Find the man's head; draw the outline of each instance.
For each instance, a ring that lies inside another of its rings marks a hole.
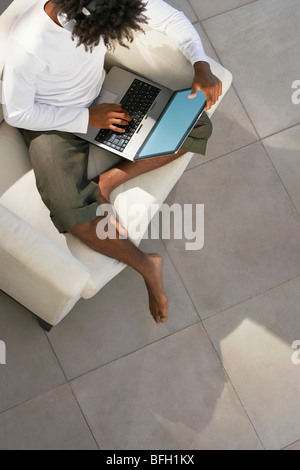
[[[103,38],[106,46],[109,46],[116,41],[123,45],[125,40],[132,42],[134,31],[142,31],[141,24],[147,23],[147,19],[143,13],[146,9],[145,5],[142,0],[107,0],[99,1],[99,4],[91,15],[87,15],[82,14],[82,9],[89,4],[89,0],[52,0],[52,3],[57,11],[66,14],[69,20],[76,18],[77,22],[73,32],[73,38],[78,39],[78,45],[84,45],[87,49],[91,49],[99,44],[101,37]]]

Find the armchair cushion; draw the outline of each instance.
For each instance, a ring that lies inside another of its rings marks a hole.
[[[18,130],[9,126],[4,121],[0,126],[1,154],[1,167],[0,190],[0,196],[4,194],[11,186],[23,176],[32,170],[29,154],[24,140]]]
[[[1,259],[0,282],[1,288],[27,308],[33,312],[37,312],[42,319],[53,325],[59,322],[71,309],[79,299],[89,279],[89,270],[70,254],[58,246],[38,231],[1,205],[0,206],[0,255]]]

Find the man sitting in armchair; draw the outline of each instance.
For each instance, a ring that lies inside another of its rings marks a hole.
[[[165,32],[193,65],[195,72],[190,99],[194,98],[201,89],[207,98],[207,111],[217,102],[222,93],[222,83],[212,73],[199,36],[194,27],[184,15],[161,0],[93,0],[89,3],[85,0],[37,0],[15,23],[10,34],[7,49],[3,87],[3,96],[5,119],[11,125],[20,129],[28,146],[39,192],[51,215],[52,221],[60,233],[70,233],[94,250],[128,265],[143,276],[149,295],[150,311],[156,323],[166,323],[168,318],[168,300],[164,289],[162,259],[158,254],[145,254],[125,236],[123,227],[115,220],[117,230],[121,236],[103,239],[97,237],[97,227],[102,218],[97,216],[98,206],[109,202],[112,191],[125,182],[137,176],[161,167],[190,151],[205,155],[206,145],[213,128],[205,112],[180,150],[175,154],[132,163],[121,158],[112,158],[112,168],[100,175],[98,181],[88,181],[87,174],[89,151],[89,143],[75,136],[74,133],[86,133],[89,125],[101,129],[109,129],[122,134],[132,117],[118,104],[105,104],[91,106],[101,89],[105,77],[104,60],[107,50],[117,41],[122,45],[133,40],[133,32],[141,30],[144,23],[153,28]],[[70,22],[75,19],[71,33],[60,20],[62,15]]]

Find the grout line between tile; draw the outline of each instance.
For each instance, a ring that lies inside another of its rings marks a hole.
[[[199,318],[199,320],[202,324],[202,320],[195,304],[190,294],[187,286],[182,278],[182,277],[176,265],[173,260],[171,255],[169,252],[164,240],[161,239],[162,242],[164,246],[170,261],[173,267],[173,268],[178,275],[183,286],[194,308]]]
[[[7,409],[1,411],[0,413],[0,417],[1,415],[11,411],[16,408],[20,406],[25,405],[36,399],[56,390],[69,384],[66,382],[64,383],[59,385],[53,388],[51,388],[47,390],[40,394],[36,395],[33,396],[25,400],[7,408]]]
[[[261,139],[261,137],[246,107],[243,102],[242,98],[240,97],[239,93],[236,88],[234,84],[234,74],[233,77],[233,82],[231,86],[231,87],[235,93],[245,113],[253,128],[256,134],[258,139]],[[219,56],[218,57],[219,59]]]
[[[265,150],[272,165],[282,184],[288,197],[290,200],[298,215],[300,216],[300,212],[295,204],[291,195],[290,195],[288,190],[276,167],[263,141],[262,140],[262,144]]]
[[[75,400],[81,414],[93,438],[98,449],[100,450],[99,446],[83,412],[79,403],[75,395],[63,368],[56,353],[54,349],[47,333],[44,330],[43,332],[46,337],[52,351],[58,363],[63,375],[65,379],[65,382],[55,387],[45,391],[43,393],[33,396],[26,400],[16,404],[0,412],[0,416],[5,413],[11,411],[16,408],[20,406],[25,405],[36,399],[56,390],[64,386],[68,386]]]
[[[258,1],[259,0],[253,0],[243,5],[240,5],[236,7],[234,7],[230,9],[219,13],[210,17],[204,18],[203,17],[202,20],[199,21],[204,21],[212,19],[217,17],[228,13],[232,11],[234,11],[247,6]],[[198,17],[197,14],[196,16]]]
[[[202,323],[203,327],[212,347],[215,352],[222,369],[228,381],[231,385],[243,410],[249,421],[253,430],[257,437],[264,450],[265,450],[265,448],[257,430],[256,429],[246,409],[239,394],[230,377],[221,359],[217,350],[214,345],[208,332],[203,322]]]
[[[185,174],[186,173],[200,166],[210,163],[219,159],[223,157],[225,157],[231,154],[240,150],[242,150],[254,144],[261,143],[261,140],[259,139],[255,141],[254,141],[243,146],[230,151],[225,153],[225,154],[220,155],[203,162],[200,163],[192,167],[185,170]]]
[[[234,75],[233,77],[233,82],[232,87],[242,107],[245,112],[247,117],[251,124],[259,140],[261,137],[248,111],[246,107],[243,102],[243,101],[238,92],[234,84]]]
[[[89,425],[81,408],[77,400],[69,383],[68,382],[53,388],[41,394],[35,396],[20,403],[6,409],[1,412],[0,411],[0,416],[5,413],[8,412],[12,411],[14,409],[19,407],[20,406],[25,405],[30,402],[51,392],[53,392],[57,390],[62,387],[67,386],[71,392],[75,400],[80,412],[81,413],[86,424],[93,438],[98,449],[100,450],[100,449],[96,440]]]
[[[258,139],[245,145],[234,149],[221,155],[212,158],[206,161],[202,162],[195,166],[191,168],[185,170],[185,172],[187,172],[201,165],[203,165],[218,159],[240,150],[241,150],[254,144],[261,142],[269,157],[269,154],[264,144],[264,140],[277,135],[281,133],[294,128],[300,126],[300,122],[298,123],[278,131],[265,137],[261,137],[261,139],[258,135]]]
[[[209,163],[217,160],[223,157],[230,155],[230,154],[246,148],[254,144],[261,143],[270,160],[273,167],[285,190],[288,196],[298,215],[300,216],[300,212],[294,202],[293,199],[288,190],[269,153],[264,141],[270,137],[275,136],[290,129],[292,129],[300,125],[300,124],[296,124],[281,130],[275,133],[247,144],[241,147],[232,150],[224,154],[215,157],[203,162],[201,162],[190,168],[187,168],[184,173],[191,171],[198,167]]]
[[[87,374],[95,371],[112,363],[124,358],[141,350],[151,345],[158,343],[158,342],[170,337],[195,325],[202,322],[202,321],[195,305],[184,282],[181,277],[163,241],[160,239],[164,246],[168,257],[171,264],[174,270],[177,274],[195,311],[197,315],[198,320],[174,332],[167,334],[161,338],[158,339],[143,346],[133,350],[113,360],[92,369],[91,370],[77,376],[67,379],[69,383],[70,382]]]
[[[45,336],[46,334],[47,340],[59,365],[66,380],[66,383],[73,396],[81,414],[93,438],[98,449],[100,450],[99,446],[93,433],[86,418],[78,401],[71,386],[70,385],[69,381],[60,361],[54,348],[51,342],[48,334],[44,331]]]
[[[192,298],[185,284],[185,283],[180,274],[175,263],[174,263],[170,253],[168,252],[167,248],[164,243],[165,247],[171,262],[174,268],[178,274],[185,289],[199,317],[200,321],[200,322],[211,345],[216,354],[216,357],[220,364],[222,368],[227,379],[233,388],[239,402],[240,402],[241,406],[245,413],[259,441],[263,448],[264,449],[266,448],[265,447],[262,442],[257,431],[256,430],[243,404],[239,395],[226,370],[212,341],[204,324],[204,320],[202,319],[201,319],[200,315]]]
[[[282,448],[281,450],[285,450],[289,448],[291,446],[298,443],[300,439],[300,438],[295,441]]]
[[[207,318],[202,319],[203,327],[206,320],[213,318],[227,311],[244,303],[261,296],[265,294],[270,291],[282,286],[299,278],[300,280],[300,274],[294,277],[284,281],[284,282],[280,283],[277,285],[271,287],[254,295],[235,304],[230,305],[230,306],[223,309],[222,310],[211,315],[206,317]]]
[[[216,357],[228,381],[231,385],[236,395],[238,400],[248,419],[254,432],[263,448],[264,450],[265,448],[261,440],[259,435],[254,426],[251,419],[250,418],[238,393],[227,372],[217,351],[205,326],[204,322],[201,318],[195,305],[192,298],[191,297],[188,290],[186,289],[187,292],[191,300],[200,319],[200,322],[211,345],[214,351],[215,351]],[[175,264],[174,264],[172,258],[171,260],[173,265],[181,279],[183,284],[186,288],[185,284],[180,275]],[[170,258],[172,257],[171,256],[168,252]]]
[[[221,369],[222,369],[227,380],[231,385],[236,396],[250,423],[252,428],[258,439],[263,448],[265,448],[251,420],[238,394],[236,389],[233,384],[227,372],[211,339],[206,329],[203,324],[200,318],[199,322],[195,323],[167,336],[148,344],[143,347],[129,353],[108,363],[102,365],[71,379],[68,385],[72,388],[72,382],[80,378],[82,378],[89,374],[97,371],[116,362],[137,352],[162,341],[169,337],[173,336],[182,332],[200,323],[203,328],[205,334],[215,353],[217,361],[220,365]],[[81,406],[78,404],[79,408]]]
[[[204,22],[209,19],[214,18],[223,14],[246,6],[250,4],[250,3],[254,3],[259,0],[255,0],[245,5],[239,6],[237,7],[209,18],[203,19],[199,19],[199,21],[211,46],[217,58],[217,61],[226,68],[223,63],[205,27]],[[234,86],[234,76],[233,79],[233,83],[231,86],[236,94],[240,103],[246,114],[259,140],[259,134],[254,124],[237,91]],[[193,7],[191,6],[192,10],[194,11]]]
[[[275,136],[280,133],[294,128],[298,126],[300,126],[300,121],[297,123],[292,125],[285,128],[279,130],[275,132],[265,136],[259,138],[262,140],[262,141],[271,137]]]
[[[128,357],[136,353],[156,344],[164,340],[180,333],[200,323],[203,327],[201,320],[199,319],[200,320],[183,328],[175,332],[169,334],[152,342],[145,345],[141,347],[131,351],[123,355],[103,364],[99,366],[97,366],[90,370],[69,379],[68,383],[72,386],[72,382],[77,381],[75,380],[80,379],[91,373],[93,373],[101,369]]]
[[[91,434],[98,449],[99,450],[101,450],[99,445],[90,426],[88,421],[81,407],[80,403],[79,403],[75,394],[69,382],[68,381],[68,385],[70,392],[71,390],[72,395],[74,398],[82,416]]]

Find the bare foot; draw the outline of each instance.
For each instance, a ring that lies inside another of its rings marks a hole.
[[[163,264],[162,259],[159,255],[155,254],[149,254],[148,257],[150,264],[150,268],[149,272],[145,278],[145,280],[149,295],[149,305],[151,314],[157,324],[164,323],[168,322],[168,312],[169,304],[168,300],[163,284]]]

